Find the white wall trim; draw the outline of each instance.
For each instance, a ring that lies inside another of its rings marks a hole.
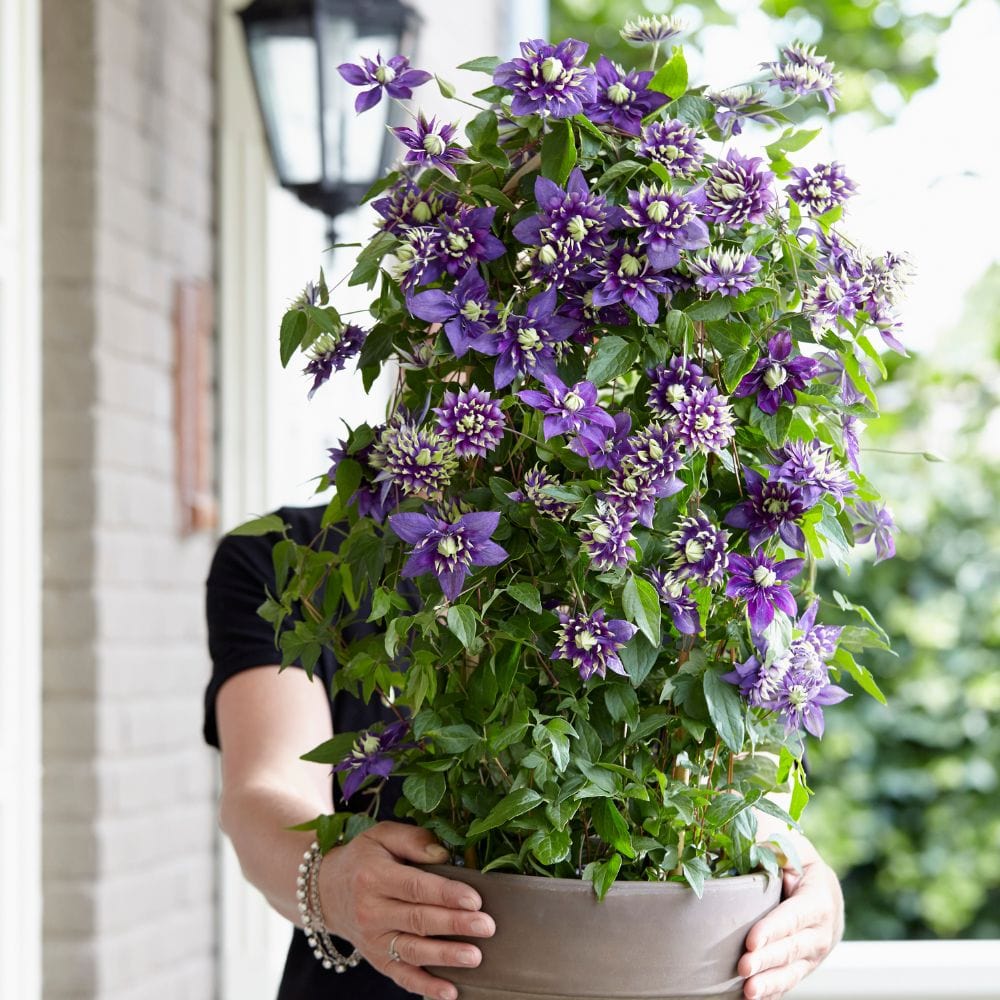
[[[0,969],[0,996],[33,1000],[40,996],[41,892],[40,855],[40,716],[41,676],[40,603],[41,435],[40,430],[41,354],[39,273],[40,71],[39,11],[37,0],[0,0],[0,485],[0,632],[5,642],[0,664]]]

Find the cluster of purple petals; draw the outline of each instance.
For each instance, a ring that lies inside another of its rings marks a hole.
[[[623,513],[615,506],[602,500],[598,500],[595,514],[588,519],[579,534],[584,549],[590,560],[592,568],[600,573],[624,567],[637,556],[629,543],[633,538],[631,530],[635,522],[633,517],[627,513]]]
[[[791,91],[800,96],[817,93],[825,100],[828,111],[833,112],[838,94],[837,85],[838,81],[833,64],[817,54],[814,48],[796,42],[781,49],[779,61],[760,64],[769,71],[769,81],[783,90]]]
[[[608,477],[605,491],[599,495],[626,516],[646,527],[652,527],[656,501],[674,494],[684,486],[676,477],[655,479],[631,466],[626,456],[617,467],[613,467]]]
[[[443,438],[451,442],[458,457],[463,458],[475,456],[484,457],[499,445],[503,437],[506,419],[499,402],[493,399],[489,393],[472,386],[457,393],[445,392],[441,405],[433,410],[438,419],[438,427]]]
[[[470,349],[488,353],[494,344],[493,332],[497,322],[497,304],[491,299],[485,282],[477,269],[471,267],[449,292],[442,289],[432,289],[407,296],[407,307],[411,315],[431,323],[441,323],[456,357],[461,357]]]
[[[495,566],[503,562],[509,553],[490,539],[499,524],[499,512],[486,511],[464,514],[455,521],[448,521],[430,514],[402,513],[389,516],[389,525],[397,536],[414,547],[403,567],[402,576],[408,578],[434,573],[446,598],[451,602],[458,598],[471,567]]]
[[[647,375],[652,383],[647,399],[648,406],[653,414],[662,418],[672,418],[676,411],[676,406],[696,390],[706,389],[712,384],[699,365],[689,359],[679,356],[674,356],[667,365],[647,370]]]
[[[654,122],[643,128],[637,151],[639,155],[662,165],[672,177],[688,178],[701,167],[705,154],[697,138],[697,131],[680,120],[673,119],[663,122]]]
[[[599,283],[593,288],[593,301],[595,305],[604,306],[622,303],[630,308],[641,319],[650,324],[655,324],[659,317],[660,296],[669,298],[671,291],[670,279],[657,271],[642,250],[622,242],[617,245],[595,269],[595,276]]]
[[[747,86],[740,86],[718,91],[707,91],[704,96],[716,107],[714,121],[725,139],[742,133],[744,123],[751,122],[768,125],[776,124],[776,119],[760,107],[765,95],[765,91]]]
[[[675,405],[675,412],[672,421],[672,426],[685,447],[690,451],[719,454],[727,450],[735,435],[735,417],[726,396],[720,395],[713,384],[707,388],[694,390]]]
[[[560,614],[560,625],[557,629],[557,642],[550,658],[569,660],[584,681],[596,674],[603,678],[609,669],[624,676],[626,672],[617,651],[633,637],[637,630],[635,625],[622,620],[606,620],[604,609],[599,609],[591,614],[581,612],[574,615]]]
[[[457,206],[457,198],[453,193],[430,188],[423,190],[407,177],[392,186],[384,196],[372,202],[372,207],[382,218],[382,228],[399,236],[410,227],[427,225],[446,213],[454,211]]]
[[[789,442],[774,453],[774,463],[767,466],[772,482],[786,484],[800,489],[812,505],[825,493],[831,494],[840,502],[856,489],[849,473],[834,457],[832,447],[815,439],[810,442],[799,440]]]
[[[403,164],[425,168],[434,167],[446,175],[457,180],[454,168],[457,164],[468,162],[468,157],[464,149],[453,141],[457,132],[457,126],[450,123],[438,122],[436,118],[427,119],[421,110],[417,116],[415,128],[403,127],[394,127],[392,131],[408,149]]]
[[[565,118],[582,112],[585,105],[591,105],[597,96],[597,79],[594,70],[582,64],[589,46],[571,37],[554,46],[540,38],[519,43],[521,55],[496,67],[493,74],[493,83],[514,93],[511,109],[515,115],[536,115],[555,118]]]
[[[734,392],[737,397],[756,395],[759,410],[774,415],[782,403],[793,404],[795,400],[795,392],[804,390],[807,381],[815,377],[820,372],[820,363],[814,359],[803,356],[790,357],[792,349],[792,339],[789,330],[780,330],[769,339],[767,353],[741,381]]]
[[[661,602],[667,607],[674,625],[680,633],[687,635],[698,635],[702,629],[697,604],[691,594],[689,586],[670,572],[657,568],[653,568],[647,571],[647,575],[654,587]]]
[[[648,85],[653,76],[653,71],[626,71],[621,67],[601,55],[595,65],[596,83],[596,98],[584,107],[585,115],[594,122],[609,124],[629,135],[638,136],[642,127],[642,119],[667,103],[669,99],[666,95],[649,89]]]
[[[369,777],[387,779],[396,765],[391,753],[415,745],[402,743],[409,730],[409,721],[401,720],[386,725],[380,732],[366,730],[359,733],[348,756],[333,766],[332,771],[344,774],[342,789],[344,801],[348,800]]]
[[[738,228],[748,223],[757,224],[764,222],[767,212],[775,205],[774,173],[764,167],[762,157],[744,157],[732,148],[725,157],[714,164],[706,181],[690,195],[706,220],[733,228]]]
[[[623,466],[632,474],[637,474],[643,477],[659,490],[668,490],[667,495],[679,492],[683,485],[676,475],[683,463],[680,440],[674,428],[668,423],[653,422],[627,439],[627,451],[622,457]]]
[[[729,556],[729,577],[725,591],[727,596],[745,601],[752,630],[759,635],[773,621],[776,609],[791,617],[797,613],[796,603],[787,582],[801,571],[803,560],[797,559],[775,561],[758,551],[747,557],[734,553]]]
[[[572,509],[570,504],[546,493],[547,488],[557,487],[561,485],[558,479],[536,465],[523,475],[521,488],[507,494],[509,499],[522,503],[531,503],[539,512],[561,521]]]
[[[519,391],[517,395],[524,402],[543,413],[543,434],[546,441],[557,435],[573,436],[574,449],[583,455],[602,450],[610,432],[615,432],[615,419],[597,404],[597,390],[593,383],[586,381],[577,382],[572,388],[566,386],[556,375],[542,373],[541,380],[545,386],[546,392],[531,389]]]
[[[800,551],[804,550],[805,540],[803,533],[797,522],[815,503],[817,498],[815,491],[808,491],[800,486],[765,478],[749,467],[745,467],[746,498],[730,510],[724,519],[725,524],[747,531],[751,550],[755,550],[776,535],[790,548]]]
[[[384,522],[389,513],[398,507],[403,498],[400,490],[389,482],[373,483],[364,478],[347,503],[356,507],[359,516],[365,518],[369,517],[380,523]],[[337,469],[341,461],[347,457],[346,442],[342,440],[339,445],[328,449],[328,456],[331,464],[326,476],[331,483],[335,482]],[[363,469],[373,473],[373,469],[369,463],[374,445],[373,442],[350,456],[362,465]],[[381,436],[384,426],[372,428],[376,440]]]
[[[845,203],[856,191],[856,185],[846,174],[842,165],[836,161],[829,164],[817,164],[814,168],[797,167],[790,170],[793,181],[786,189],[790,197],[814,215],[822,215]]]
[[[760,263],[756,257],[749,253],[733,249],[712,248],[705,254],[692,258],[689,263],[689,269],[695,276],[695,285],[706,293],[734,297],[750,290],[756,283],[755,275],[760,270]]]
[[[863,501],[854,503],[854,514],[856,519],[853,524],[855,542],[862,544],[870,541],[874,542],[876,554],[875,563],[891,558],[895,555],[895,543],[894,539],[895,523],[890,511],[885,506]]]
[[[692,515],[681,518],[670,538],[672,553],[670,568],[677,580],[693,580],[707,586],[717,586],[723,582],[728,564],[729,555],[727,549],[728,533],[716,527],[702,511]]]
[[[628,191],[629,208],[625,213],[625,224],[639,229],[639,242],[645,250],[650,266],[657,271],[675,267],[679,263],[681,250],[701,249],[709,245],[710,237],[706,225],[697,217],[695,205],[679,194],[671,192],[668,187],[643,184],[638,191]]]
[[[364,343],[366,332],[355,324],[346,324],[335,334],[323,333],[314,343],[310,349],[310,360],[302,373],[313,377],[313,381],[308,393],[308,398],[312,398],[316,391],[330,378],[334,371],[342,371],[347,363],[359,353]]]
[[[359,64],[344,63],[338,66],[338,71],[345,81],[354,86],[371,87],[358,95],[355,101],[355,111],[360,114],[380,103],[384,91],[391,99],[406,100],[412,98],[412,89],[422,85],[433,77],[426,71],[411,69],[405,56],[397,55],[384,62],[379,52],[374,61],[363,56]]]
[[[403,419],[385,427],[372,449],[369,458],[370,465],[378,471],[375,481],[397,487],[405,493],[430,499],[441,498],[457,466],[457,458],[452,443],[436,431],[418,426]]]

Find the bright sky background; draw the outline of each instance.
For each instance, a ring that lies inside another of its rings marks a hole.
[[[845,232],[874,251],[889,249],[908,252],[918,269],[903,311],[905,344],[922,353],[942,353],[947,335],[959,318],[965,293],[1000,254],[995,232],[1000,221],[1000,174],[992,73],[1000,31],[1000,5],[991,0],[972,0],[941,39],[937,57],[940,79],[930,88],[918,94],[891,125],[874,129],[860,116],[844,116],[805,150],[791,157],[802,166],[837,158],[860,187],[844,225]],[[716,87],[753,78],[761,60],[772,58],[777,46],[786,41],[787,26],[775,25],[749,0],[732,0],[725,6],[739,15],[738,29],[709,27],[703,34],[706,40],[704,64],[693,68],[693,85],[709,82]],[[962,342],[947,338],[947,350],[962,349]]]

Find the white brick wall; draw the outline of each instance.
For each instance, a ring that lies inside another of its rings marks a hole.
[[[214,760],[200,742],[201,696],[208,669],[202,622],[202,588],[212,544],[208,536],[181,539],[174,477],[172,304],[177,280],[213,278],[213,0],[43,0],[44,546],[44,995],[47,1000],[198,1000],[215,995]]]

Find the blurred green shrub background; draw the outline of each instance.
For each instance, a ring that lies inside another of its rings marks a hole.
[[[827,736],[809,749],[812,783],[818,793],[805,814],[806,830],[844,880],[849,938],[880,939],[946,937],[1000,938],[1000,267],[995,247],[964,262],[977,280],[965,296],[946,286],[938,292],[954,299],[953,319],[912,357],[887,356],[893,380],[881,393],[882,415],[862,436],[865,472],[881,487],[899,526],[896,559],[875,566],[867,562],[829,581],[853,602],[867,605],[891,635],[896,656],[875,652],[866,659],[890,701],[885,708],[860,693],[827,714]],[[841,112],[865,116],[868,129],[887,128],[908,99],[937,82],[937,48],[966,2],[903,0],[768,0],[752,6],[777,19],[771,33],[778,43],[800,38],[834,60],[843,74]],[[697,49],[713,31],[735,23],[746,2],[705,0],[677,5],[645,0],[551,0],[552,37],[578,36],[611,57],[634,64],[638,53],[621,43],[617,30],[629,16],[669,12],[684,18],[693,30],[684,43]],[[927,122],[931,156],[947,152],[947,123]],[[974,175],[974,168],[943,155],[941,175]],[[926,219],[948,241],[953,220],[937,214]],[[989,214],[989,207],[970,198],[954,210]],[[944,461],[928,461],[925,452],[940,453]],[[893,249],[907,249],[890,231]],[[933,283],[935,275],[924,273],[917,280]]]

